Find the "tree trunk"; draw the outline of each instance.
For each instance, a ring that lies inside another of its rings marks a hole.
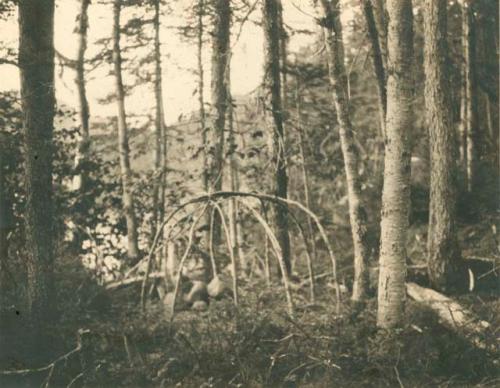
[[[346,72],[344,64],[344,49],[342,39],[342,28],[340,20],[340,13],[338,0],[321,0],[323,15],[325,41],[328,63],[330,83],[332,87],[334,104],[337,118],[346,174],[349,205],[349,212],[354,250],[354,278],[352,299],[359,302],[365,298],[368,285],[368,270],[367,265],[369,256],[367,226],[367,215],[361,199],[361,184],[358,172],[358,152],[354,139],[354,135],[349,110],[349,104],[347,92]]]
[[[410,151],[408,138],[412,124],[413,84],[412,70],[413,52],[413,17],[411,0],[387,0],[387,8],[389,17],[388,34],[387,108],[386,127],[387,141],[385,153],[385,162],[382,204],[381,237],[377,324],[380,328],[391,329],[402,324],[405,302],[406,252],[406,235],[409,224],[410,182]]]
[[[2,136],[0,135],[0,303],[2,302],[1,298],[6,297],[7,286],[6,288],[7,281],[6,272],[8,268],[8,253],[9,249],[8,244],[8,235],[10,228],[10,211],[7,199],[7,185],[5,171],[6,159],[4,155],[6,146],[3,142]]]
[[[309,177],[305,152],[306,144],[303,133],[301,109],[301,94],[300,74],[298,74],[296,80],[296,96],[295,94],[296,104],[297,128],[299,152],[301,160],[301,170],[304,189],[304,201],[307,208],[311,210],[311,206],[309,185]],[[311,218],[307,216],[308,236],[311,242],[311,252],[312,260],[308,260],[308,267],[309,275],[311,280],[310,285],[310,289],[311,303],[314,303],[316,290],[315,291],[314,272],[314,263],[317,259],[317,251],[313,224]]]
[[[380,122],[382,132],[385,137],[385,120],[387,104],[386,79],[384,63],[380,41],[380,33],[378,29],[371,1],[369,0],[363,0],[363,9],[367,26],[368,33],[371,44],[371,54],[375,77],[377,82],[379,106]]]
[[[54,306],[52,277],[53,273],[54,248],[53,207],[52,198],[53,124],[55,100],[54,89],[54,46],[53,42],[54,16],[54,0],[21,0],[19,4],[19,62],[21,82],[21,96],[23,116],[26,203],[25,208],[27,255],[26,259],[28,280],[27,294],[28,298],[28,311],[32,322],[36,327],[47,321]]]
[[[228,128],[229,132],[228,141],[228,146],[230,170],[230,175],[231,191],[239,191],[239,176],[237,156],[237,148],[234,127],[234,121],[233,102],[231,92],[230,71],[228,71],[226,75],[227,79],[228,107]],[[232,198],[229,203],[229,225],[231,240],[231,246],[233,251],[233,255],[238,257],[240,266],[245,272],[248,265],[247,265],[245,256],[241,246],[241,225],[238,212],[238,202],[236,198]]]
[[[387,70],[387,25],[386,4],[385,6],[386,0],[370,0],[376,25],[376,28],[378,32],[380,49],[383,68]]]
[[[451,86],[448,81],[447,71],[448,67],[447,18],[446,0],[425,0],[424,5],[424,33],[425,39],[424,46],[425,94],[425,105],[426,119],[429,132],[430,156],[430,210],[428,236],[428,272],[431,283],[436,289],[445,292],[457,285],[457,278],[461,254],[458,247],[455,225],[456,179],[456,160],[454,131],[451,107]]]
[[[113,5],[113,56],[118,114],[117,118],[120,161],[122,188],[123,191],[122,196],[123,208],[125,215],[127,228],[128,248],[128,258],[132,263],[138,260],[139,256],[137,222],[135,214],[132,181],[132,173],[130,163],[128,136],[128,131],[126,122],[125,101],[125,95],[122,77],[122,62],[120,44],[120,28],[121,0],[114,0]]]
[[[85,55],[87,47],[88,15],[88,8],[91,0],[80,0],[80,13],[77,19],[78,23],[76,30],[78,37],[78,51],[76,63],[76,77],[75,81],[78,90],[80,125],[81,123],[81,138],[78,147],[77,154],[75,158],[75,168],[78,173],[75,177],[73,183],[73,188],[82,192],[86,190],[88,173],[86,165],[90,144],[89,121],[89,107],[86,92],[85,65]]]
[[[266,120],[269,129],[272,133],[273,144],[272,161],[275,167],[274,192],[276,196],[287,199],[288,183],[285,149],[285,136],[283,124],[283,110],[281,94],[280,63],[280,38],[279,9],[280,5],[278,0],[263,0],[263,23],[265,44],[264,49],[265,62],[264,73],[264,88],[266,96]],[[288,210],[286,206],[275,205],[273,213],[277,239],[281,248],[287,274],[291,274],[291,257],[290,240],[288,232]]]
[[[155,0],[154,7],[155,11],[153,23],[154,27],[155,80],[154,84],[155,102],[155,136],[154,159],[154,167],[153,202],[152,239],[155,236],[158,225],[162,220],[163,210],[161,205],[165,203],[162,195],[164,191],[163,185],[165,184],[164,175],[167,173],[162,164],[163,160],[167,155],[167,151],[162,148],[167,145],[164,139],[164,118],[162,88],[161,44],[160,39],[160,6],[161,0]]]
[[[198,13],[197,36],[197,51],[198,83],[198,97],[200,121],[200,126],[202,141],[202,146],[205,151],[203,153],[203,186],[205,191],[208,191],[208,174],[207,163],[208,153],[206,120],[204,96],[204,78],[203,55],[203,45],[204,27],[203,23],[204,7],[204,0],[198,0]]]
[[[226,73],[229,69],[231,9],[229,0],[214,0],[214,23],[212,37],[211,100],[212,100],[211,125],[207,135],[206,163],[207,185],[209,192],[220,191],[222,187],[223,175],[224,153],[224,137],[225,123],[228,101],[227,96]],[[218,246],[220,242],[221,230],[221,222],[219,214],[215,211],[212,234],[214,246]],[[207,247],[210,246],[210,233],[207,233]],[[209,211],[207,213],[209,218],[213,212]],[[208,225],[211,224],[209,219]]]
[[[474,19],[474,0],[466,0],[463,5],[462,12],[462,17],[464,18],[463,27],[464,60],[465,90],[465,107],[466,129],[466,160],[467,190],[473,193],[478,187],[477,177],[478,157],[477,151],[478,143],[478,98],[476,58],[476,29]]]

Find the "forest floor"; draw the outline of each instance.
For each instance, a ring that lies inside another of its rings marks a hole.
[[[308,303],[308,286],[294,290],[297,310],[293,319],[286,314],[284,293],[278,279],[269,288],[262,279],[242,283],[240,305],[236,310],[230,296],[211,302],[206,312],[180,311],[170,323],[163,305],[158,299],[151,299],[144,314],[139,307],[139,286],[133,286],[106,293],[102,292],[71,258],[62,265],[58,288],[63,306],[61,321],[48,334],[52,359],[75,348],[77,330],[83,328],[90,330],[92,358],[98,367],[88,386],[117,387],[262,387],[496,387],[500,386],[500,354],[495,348],[500,326],[500,299],[497,293],[472,292],[454,298],[491,325],[481,336],[488,350],[476,347],[465,336],[441,325],[433,311],[409,299],[406,310],[405,325],[393,335],[376,330],[376,297],[370,298],[364,307],[351,305],[348,295],[344,295],[340,314],[336,314],[333,290],[326,279],[318,283],[316,303]],[[461,228],[461,237],[470,247],[468,255],[485,255],[484,246],[496,243],[485,239],[491,228],[485,221],[479,226]],[[66,386],[81,370],[65,361],[54,368],[48,386]],[[47,370],[39,374],[41,383],[47,382]],[[0,386],[17,387],[13,380],[2,385],[0,378]]]

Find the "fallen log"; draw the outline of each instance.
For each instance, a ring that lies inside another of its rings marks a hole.
[[[477,346],[483,348],[487,347],[481,337],[485,330],[491,327],[489,323],[478,318],[471,312],[452,299],[434,290],[420,286],[415,283],[407,283],[407,293],[414,300],[427,306],[437,314],[440,319],[441,323],[450,329],[461,334],[465,334],[469,340]]]

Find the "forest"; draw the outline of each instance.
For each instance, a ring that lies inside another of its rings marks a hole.
[[[499,1],[493,0],[0,0],[0,387],[500,387],[500,277]]]

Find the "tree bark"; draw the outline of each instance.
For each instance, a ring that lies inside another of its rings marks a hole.
[[[10,228],[10,211],[7,199],[7,186],[5,172],[6,159],[4,155],[5,155],[6,146],[3,142],[3,138],[0,134],[0,303],[2,302],[1,298],[6,295],[7,287],[6,289],[7,281],[6,272],[8,268],[8,262],[9,260],[8,255],[9,249],[8,242],[8,235]]]
[[[380,39],[380,33],[378,29],[371,1],[369,0],[363,0],[363,9],[369,37],[371,44],[371,53],[374,73],[377,83],[379,106],[379,110],[382,134],[385,136],[385,119],[387,107],[386,77],[385,72],[384,61],[381,48]]]
[[[207,142],[207,135],[206,120],[204,96],[204,77],[203,54],[203,46],[204,26],[203,22],[204,8],[205,7],[204,0],[199,0],[198,3],[197,36],[197,52],[198,84],[198,97],[200,121],[200,126],[202,141],[202,146],[205,151],[203,154],[203,186],[205,191],[208,191],[207,151],[208,147]]]
[[[81,123],[81,138],[78,147],[77,154],[75,158],[75,168],[78,173],[75,177],[73,183],[73,188],[82,192],[86,191],[88,172],[85,165],[88,158],[88,154],[90,145],[89,120],[89,106],[86,93],[85,64],[85,55],[87,47],[88,15],[88,8],[90,4],[90,0],[80,0],[80,12],[77,19],[78,23],[76,29],[78,36],[78,50],[76,64],[76,77],[75,81],[78,90],[80,125]]]
[[[229,69],[231,9],[229,0],[214,0],[214,23],[212,35],[212,40],[211,97],[212,104],[211,115],[211,127],[207,134],[206,164],[207,186],[209,192],[219,191],[222,187],[223,177],[224,153],[224,134],[228,101],[227,96],[226,73]],[[221,221],[218,213],[215,213],[215,218],[213,224],[213,245],[218,246],[220,242],[221,232]],[[210,246],[210,233],[207,233],[207,247]],[[209,218],[213,212],[209,211],[207,213]],[[208,220],[208,225],[210,225],[210,220]]]
[[[264,66],[264,90],[266,97],[266,121],[269,129],[272,133],[273,146],[272,155],[272,162],[275,167],[274,185],[273,190],[276,196],[286,199],[288,195],[288,181],[285,150],[285,136],[283,122],[283,111],[281,91],[280,66],[280,36],[281,32],[279,20],[279,10],[280,4],[278,0],[264,0],[262,9],[263,15],[265,68]],[[275,205],[273,215],[277,239],[281,247],[287,275],[291,274],[291,257],[290,240],[288,232],[288,211],[287,206]]]
[[[306,144],[303,133],[301,109],[301,85],[300,72],[296,78],[296,96],[295,94],[296,104],[297,128],[299,152],[301,160],[301,170],[304,189],[304,201],[307,208],[312,210],[311,199],[310,201],[309,177],[305,152]],[[316,290],[315,287],[314,276],[314,265],[313,261],[316,262],[317,258],[317,251],[313,224],[311,219],[307,218],[308,233],[311,244],[311,252],[312,260],[308,260],[308,267],[309,275],[311,280],[310,285],[310,289],[311,303],[314,303]]]
[[[425,76],[425,105],[426,119],[429,132],[430,156],[430,208],[428,236],[428,274],[432,285],[437,289],[444,292],[457,285],[457,277],[460,273],[460,261],[461,255],[458,246],[455,224],[456,184],[456,159],[454,130],[451,106],[451,86],[448,80],[448,74],[447,15],[446,0],[425,0],[424,5],[424,66]]]
[[[381,55],[383,67],[385,69],[387,69],[387,25],[386,4],[386,0],[370,0],[376,25],[376,28],[378,32],[380,48]]]
[[[239,173],[237,155],[236,151],[237,147],[234,126],[234,116],[232,95],[231,92],[230,71],[228,71],[226,75],[226,81],[228,97],[228,129],[229,133],[228,140],[228,145],[230,172],[230,182],[232,191],[239,191],[240,184],[239,181]],[[238,209],[239,209],[238,202],[234,197],[229,203],[229,225],[231,240],[231,245],[233,252],[233,256],[238,257],[240,266],[245,272],[248,266],[241,244],[241,224]]]
[[[478,96],[476,58],[476,28],[474,18],[474,4],[475,0],[465,0],[462,7],[463,27],[464,60],[465,94],[466,144],[465,150],[466,158],[467,191],[471,192],[476,191],[478,184],[477,179],[478,157],[477,149],[478,145]]]
[[[113,5],[113,57],[117,104],[118,112],[117,118],[118,126],[118,134],[120,161],[122,188],[122,196],[123,208],[125,215],[127,228],[128,248],[128,258],[132,263],[138,260],[139,256],[137,222],[134,206],[133,190],[132,183],[132,172],[130,162],[128,135],[128,130],[126,121],[125,100],[125,95],[122,77],[122,63],[120,43],[121,32],[120,28],[121,0],[114,0]]]
[[[367,221],[367,214],[361,199],[361,184],[358,172],[358,151],[354,139],[354,135],[349,110],[349,104],[347,92],[346,72],[344,62],[344,49],[342,39],[342,28],[340,20],[339,0],[321,0],[323,14],[324,32],[329,72],[329,76],[337,119],[339,126],[339,131],[347,181],[347,187],[349,203],[349,212],[354,250],[354,278],[352,299],[359,302],[365,298],[368,287],[368,272],[367,265],[369,257]]]
[[[26,204],[25,208],[27,251],[26,261],[27,267],[27,282],[28,310],[33,326],[38,327],[50,318],[54,303],[52,299],[53,291],[54,231],[53,224],[52,181],[53,143],[53,124],[55,100],[54,89],[54,0],[21,0],[19,4],[19,62],[21,82],[21,97],[23,116],[23,132],[24,136]]]
[[[153,205],[152,236],[156,235],[157,226],[162,220],[164,200],[163,196],[165,188],[163,187],[165,183],[164,175],[166,174],[162,161],[167,155],[167,149],[163,150],[167,143],[164,140],[164,112],[163,103],[162,80],[161,50],[160,31],[160,20],[161,0],[155,0],[154,7],[155,12],[153,21],[154,29],[155,80],[154,82],[155,104],[155,135],[154,158],[154,168],[153,199]]]
[[[406,252],[406,234],[409,224],[410,182],[410,151],[408,138],[412,123],[413,81],[412,72],[413,50],[413,17],[411,0],[387,0],[387,8],[389,17],[388,32],[388,63],[386,131],[387,135],[385,155],[384,183],[383,187],[382,204],[381,237],[377,324],[380,328],[391,329],[402,324],[405,302]]]

